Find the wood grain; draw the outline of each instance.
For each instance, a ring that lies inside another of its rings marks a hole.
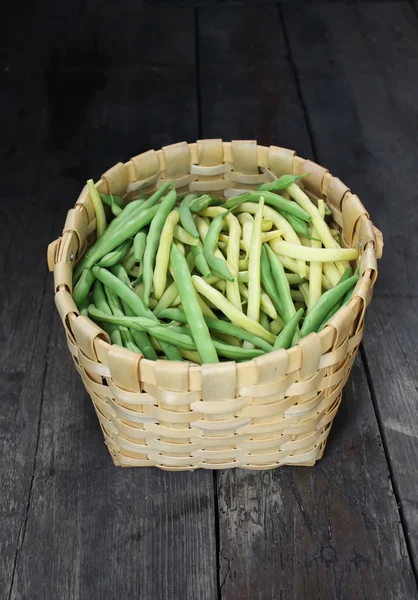
[[[222,599],[273,598],[341,599],[376,598],[383,599],[418,598],[417,592],[383,451],[363,368],[359,358],[355,364],[323,458],[313,469],[287,467],[273,471],[248,473],[241,470],[221,473],[218,486],[221,541],[221,571]]]
[[[298,72],[303,99],[306,104],[320,163],[348,184],[358,194],[372,215],[376,225],[382,229],[385,242],[385,259],[381,262],[376,294],[395,293],[418,293],[417,263],[418,241],[415,234],[417,171],[412,168],[416,155],[416,142],[410,132],[416,129],[418,85],[416,74],[418,55],[417,31],[418,21],[410,3],[383,3],[377,11],[375,5],[306,7],[302,13],[288,5],[283,8],[293,59]]]
[[[37,88],[33,89],[34,96],[46,99],[46,116],[42,126],[42,164],[32,222],[27,218],[26,231],[19,227],[19,235],[35,226],[29,238],[15,242],[20,248],[9,293],[10,302],[24,298],[24,315],[18,316],[16,346],[5,366],[11,392],[22,378],[28,420],[21,435],[28,434],[25,445],[5,473],[6,481],[13,480],[13,490],[0,492],[5,511],[16,510],[13,535],[6,536],[7,524],[2,537],[8,548],[4,554],[6,583],[11,589],[11,598],[140,598],[145,600],[181,598],[206,600],[217,598],[213,475],[209,472],[171,474],[150,469],[116,469],[110,460],[94,410],[72,363],[61,324],[53,306],[50,275],[46,293],[34,287],[44,280],[47,242],[57,237],[64,222],[64,212],[73,204],[86,178],[102,173],[109,165],[145,150],[180,140],[198,138],[194,47],[193,10],[183,6],[164,18],[156,10],[142,11],[140,4],[121,14],[119,9],[100,3],[86,3],[78,21],[66,26],[59,48],[47,40],[49,52],[39,53]],[[43,211],[44,186],[49,180],[56,204],[54,216],[60,221],[52,229],[50,216]],[[43,315],[38,337],[31,338],[36,313]],[[12,395],[6,399],[10,408],[6,422],[12,422],[16,398]],[[11,429],[4,439],[3,455],[16,432]],[[151,37],[167,38],[167,45],[151,43]],[[118,35],[107,36],[111,23],[117,24]],[[13,364],[29,371],[13,375]],[[21,285],[17,297],[15,289],[18,276]],[[171,93],[180,84],[183,94]],[[24,466],[21,474],[15,461]],[[14,333],[6,324],[9,337]],[[39,416],[41,398],[44,406]],[[16,205],[13,215],[20,214]],[[52,314],[53,328],[49,337]]]
[[[207,472],[173,474],[152,469],[123,469],[114,467],[103,441],[103,436],[91,403],[71,362],[59,319],[54,316],[52,333],[48,352],[39,446],[25,538],[17,563],[15,582],[11,598],[126,598],[163,599],[182,598],[203,600],[216,598],[216,584],[212,474]],[[42,547],[42,552],[33,552],[36,547]]]
[[[409,133],[418,120],[416,68],[418,61],[418,20],[409,3],[402,4],[388,3],[376,10],[366,4],[356,9],[352,7],[306,9],[302,17],[289,7],[284,10],[291,46],[321,163],[350,183],[363,199],[377,225],[383,230],[385,245],[384,258],[381,262],[378,283],[367,322],[364,346],[380,427],[384,440],[403,521],[416,569],[418,564],[418,525],[415,499],[417,492],[415,470],[418,454],[418,442],[413,433],[416,420],[416,381],[413,368],[409,366],[412,354],[411,331],[416,331],[417,322],[413,311],[418,291],[416,276],[418,249],[415,233],[417,172],[409,167],[416,153],[416,145]],[[344,153],[337,153],[332,151],[344,138]],[[313,87],[314,78],[323,82],[323,87]]]
[[[35,459],[38,443],[39,418],[43,397],[43,386],[46,368],[45,359],[50,337],[51,315],[55,310],[51,293],[50,280],[46,282],[47,269],[45,263],[46,247],[52,236],[57,214],[53,209],[54,199],[60,188],[52,185],[44,190],[42,211],[31,203],[32,198],[16,196],[3,199],[1,210],[2,220],[0,283],[0,379],[2,383],[0,393],[0,447],[2,458],[0,474],[0,580],[3,589],[8,591],[14,575],[15,561],[24,536]],[[59,214],[61,222],[65,215]]]
[[[375,298],[370,309],[367,322],[368,332],[364,344],[383,436],[387,448],[401,510],[410,544],[415,567],[418,570],[418,512],[417,508],[418,484],[416,475],[418,460],[418,362],[416,348],[416,333],[418,329],[418,318],[416,310],[416,299]],[[379,360],[372,359],[378,356]]]
[[[7,26],[0,41],[0,125],[1,129],[0,198],[0,450],[0,588],[7,598],[139,598],[143,600],[281,598],[325,599],[418,598],[410,556],[417,562],[416,408],[417,384],[416,335],[418,324],[414,309],[417,292],[415,128],[417,120],[417,2],[373,2],[280,2],[281,10],[269,3],[239,4],[228,2],[169,3],[139,2],[126,7],[100,1],[57,3],[45,0],[35,5],[8,4]],[[375,298],[369,312],[365,343],[367,378],[361,358],[357,360],[323,460],[313,469],[286,468],[262,473],[231,471],[218,474],[215,504],[212,473],[171,474],[150,469],[121,470],[112,466],[91,404],[73,368],[52,299],[52,281],[45,268],[46,243],[57,236],[84,180],[144,149],[199,137],[248,138],[295,148],[302,156],[316,158],[358,192],[386,237],[385,256]],[[367,383],[372,385],[374,408]]]
[[[225,472],[218,476],[218,496],[220,520],[221,589],[223,598],[301,598],[417,597],[417,591],[375,415],[362,362],[358,360],[350,381],[323,460],[312,470],[284,468],[267,473]],[[303,94],[301,74],[291,51],[296,37],[275,7],[246,8],[242,17],[232,19],[231,7],[200,9],[200,69],[202,76],[202,111],[204,135],[210,137],[225,128],[238,138],[270,136],[267,142],[296,148],[301,156],[321,156],[322,146],[312,136],[311,108]],[[314,51],[305,47],[299,53],[309,63],[313,79],[319,70],[305,54]],[[250,22],[258,23],[255,31],[263,32],[250,38],[247,29]],[[314,110],[325,119],[327,104]],[[295,8],[295,21],[305,18]],[[252,65],[259,67],[261,75],[258,80]],[[336,144],[328,147],[323,146],[330,155]],[[343,109],[350,114],[351,107],[347,102]],[[232,111],[232,96],[238,109]],[[223,97],[230,98],[231,106]]]
[[[238,12],[234,6],[226,6],[214,8],[204,7],[198,10],[200,69],[203,127],[203,137],[221,137],[225,140],[234,139],[255,139],[264,144],[279,144],[285,147],[298,148],[301,155],[309,158],[313,156],[308,134],[303,122],[303,112],[295,85],[288,82],[292,80],[292,67],[287,58],[286,42],[280,32],[277,9],[274,5],[260,7],[242,5]]]

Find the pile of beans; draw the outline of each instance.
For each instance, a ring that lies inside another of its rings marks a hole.
[[[252,191],[227,190],[224,198],[191,194],[178,198],[174,184],[165,183],[147,199],[144,195],[128,202],[116,196],[100,194],[91,179],[87,183],[96,214],[97,239],[75,267],[73,296],[80,313],[90,317],[108,333],[113,344],[119,344],[150,359],[186,360],[200,364],[226,360],[245,361],[278,349],[288,349],[308,333],[319,332],[341,306],[348,303],[358,279],[349,264],[358,257],[358,249],[342,248],[338,230],[328,223],[330,212],[322,198],[314,204],[300,185],[301,176],[285,175]]]

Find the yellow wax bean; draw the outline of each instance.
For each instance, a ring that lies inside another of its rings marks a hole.
[[[326,249],[340,248],[340,246],[331,233],[325,221],[321,216],[318,209],[300,187],[295,183],[287,188],[289,194],[297,203],[302,208],[312,217],[312,223],[317,235],[321,240]],[[345,269],[343,265],[336,265],[341,275],[343,274]],[[352,260],[343,258],[335,260]]]
[[[241,312],[233,305],[219,292],[207,284],[204,279],[196,275],[192,275],[192,279],[195,287],[198,292],[203,295],[209,300],[222,312],[229,318],[231,322],[258,336],[272,344],[274,343],[275,338],[271,333],[266,331],[258,322],[254,321]]]
[[[275,239],[270,242],[271,247],[275,252],[276,254],[283,255],[297,260],[327,262],[335,262],[347,260],[355,260],[358,256],[358,250],[350,248],[346,249],[338,248],[331,249],[323,248],[309,248],[284,241]]]
[[[262,292],[260,294],[260,306],[264,311],[271,319],[275,319],[277,316],[277,312],[269,296],[266,293]],[[240,283],[239,286],[240,292],[242,297],[247,300],[249,295],[248,288],[244,283]]]
[[[238,220],[242,228],[242,247],[248,255],[250,246],[251,240],[252,231],[254,220],[252,216],[247,213],[242,213],[238,215]]]
[[[264,199],[262,196],[257,205],[257,209],[254,220],[254,224],[252,230],[251,242],[250,246],[248,271],[249,277],[248,289],[249,293],[248,297],[247,316],[254,321],[258,321],[260,310],[260,297],[261,293],[260,272],[261,249],[262,245],[261,238],[261,228],[263,217],[264,203]],[[250,342],[244,342],[244,346],[251,347]]]
[[[169,263],[171,246],[173,239],[173,231],[175,226],[179,220],[179,215],[178,211],[172,211],[168,216],[161,233],[160,242],[157,252],[153,280],[153,289],[155,297],[159,300],[163,294],[166,287],[167,272]]]
[[[197,240],[188,233],[184,228],[177,224],[174,227],[173,233],[175,238],[181,242],[190,246],[195,246],[198,244]]]
[[[308,312],[315,306],[322,294],[322,263],[317,261],[312,261],[310,264],[309,287],[307,302],[307,310]],[[318,200],[318,213],[323,220],[325,216],[325,203]],[[322,241],[312,239],[310,243],[312,248],[322,248]],[[311,231],[312,238],[318,238],[318,234],[314,226]]]
[[[299,238],[287,220],[270,206],[264,206],[263,214],[265,218],[272,221],[277,230],[282,230],[284,239],[292,244],[302,246]],[[258,203],[245,202],[236,208],[235,212],[247,212],[251,214],[256,214]],[[306,277],[306,265],[303,259],[298,259],[298,272],[301,277]]]

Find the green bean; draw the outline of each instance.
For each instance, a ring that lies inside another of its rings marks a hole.
[[[326,322],[330,320],[341,307],[343,305],[345,297],[349,294],[351,298],[352,291],[353,293],[354,285],[353,288],[346,293],[344,297],[337,301],[325,317],[318,329],[319,332],[323,328]],[[337,283],[341,283],[351,277],[352,273],[351,267],[347,267],[347,268],[341,276],[339,282]]]
[[[93,302],[96,307],[103,312],[106,312],[107,314],[111,314],[110,306],[109,308],[104,290],[104,286],[103,286],[102,282],[96,279],[94,283],[93,290]]]
[[[197,275],[193,275],[192,278],[193,284],[198,292],[205,296],[206,299],[214,304],[215,308],[222,312],[235,324],[252,333],[261,337],[270,343],[274,343],[274,337],[271,333],[266,331],[259,323],[247,317],[247,315],[240,311],[232,304],[218,291],[214,288],[208,285],[206,281]]]
[[[286,273],[286,277],[289,283],[289,285],[298,285],[306,282],[306,278],[302,278],[298,275],[293,273]]]
[[[197,246],[191,246],[191,251],[194,258],[195,263],[196,267],[203,276],[207,279],[211,276],[211,272],[203,251],[203,246],[199,239]]]
[[[298,326],[298,324],[304,312],[302,308],[300,308],[285,326],[281,332],[278,336],[274,345],[274,350],[283,349],[288,349],[291,344]]]
[[[276,179],[270,182],[260,185],[257,189],[260,191],[273,191],[282,190],[287,188],[294,183],[300,179],[305,177],[310,174],[304,174],[300,175],[283,175]]]
[[[217,354],[211,339],[208,327],[203,317],[201,309],[197,300],[197,295],[193,285],[188,265],[185,258],[173,243],[171,250],[170,259],[182,304],[184,308],[193,337],[196,344],[196,348],[203,363],[214,363],[218,362]]]
[[[124,343],[124,346],[131,351],[142,355],[143,354],[141,350],[132,339],[126,339]]]
[[[110,207],[112,206],[112,204],[116,205],[120,208],[122,209],[124,208],[124,204],[121,198],[118,196],[110,194],[109,195],[102,193],[99,194],[99,195],[103,203],[104,203]]]
[[[226,321],[220,319],[209,317],[203,317],[210,331],[222,334],[230,335],[243,340],[249,341],[266,352],[272,351],[272,345],[261,338],[252,334],[245,330]],[[188,323],[184,310],[175,308],[170,308],[163,311],[159,314],[160,319],[168,319],[176,321],[180,323]]]
[[[171,343],[160,339],[160,345],[167,359],[171,361],[177,361],[182,362],[183,358],[178,348],[176,343]],[[152,333],[152,328],[151,331]]]
[[[302,293],[303,299],[301,302],[304,302],[306,306],[308,306],[309,300],[309,285],[306,281],[298,286],[300,293]]]
[[[121,263],[127,272],[131,271],[134,267],[136,264],[136,262],[133,250],[133,246],[131,246],[131,250],[130,250],[125,258]]]
[[[294,273],[286,273],[286,277],[290,285],[297,285],[305,282],[307,280]],[[248,271],[244,270],[239,272],[238,277],[238,282],[248,283]],[[262,250],[262,255],[261,260],[263,260],[263,253],[268,265],[268,260],[264,250]]]
[[[228,344],[216,339],[212,339],[213,344],[219,354],[233,360],[248,360],[263,355],[263,351],[259,349],[247,348]],[[193,337],[189,329],[169,324],[168,328],[172,331],[182,336],[187,334],[192,340]]]
[[[158,356],[151,344],[151,343],[145,331],[135,331],[134,328],[131,332],[136,344],[141,351],[144,356],[150,360],[157,360]],[[124,302],[122,302],[125,313],[127,317],[134,316],[134,314],[130,307]]]
[[[232,360],[249,360],[255,358],[264,354],[263,350],[251,348],[245,348],[238,346],[227,344],[223,342],[217,340],[213,340],[214,347],[219,354]]]
[[[219,234],[222,228],[223,220],[229,211],[226,211],[217,215],[212,221],[203,242],[203,249],[205,257],[209,266],[215,273],[217,275],[223,279],[230,282],[234,281],[234,279],[225,260],[215,256],[215,250],[217,246]]]
[[[122,213],[123,207],[123,203],[120,197],[116,196],[114,197],[112,194],[108,195],[100,193],[99,195],[102,202],[110,207],[112,213],[115,217]],[[117,202],[115,199],[116,197],[118,200]]]
[[[335,305],[358,281],[358,275],[353,275],[353,276],[338,284],[332,289],[323,293],[321,297],[305,319],[301,329],[301,336],[303,337],[312,332],[317,331],[322,322],[327,314]]]
[[[326,324],[342,306],[342,302],[340,301],[335,304],[335,305],[327,314],[318,328],[318,332],[319,332],[323,329]],[[355,287],[351,288],[354,289],[354,288]]]
[[[116,218],[112,220],[108,227],[111,231],[115,230],[124,226],[125,221],[131,218],[132,215],[141,207],[142,207],[144,202],[141,200],[135,200],[128,203],[120,214]]]
[[[126,240],[130,238],[140,230],[151,222],[158,210],[157,206],[144,210],[134,211],[128,218],[123,221],[123,226],[115,229],[108,228],[103,235],[86,253],[83,258],[77,266],[74,277],[77,281],[81,273],[84,268],[90,268],[108,253],[112,251]],[[122,217],[123,213],[111,223],[113,224]]]
[[[150,360],[157,360],[158,357],[157,354],[152,346],[147,334],[143,331],[138,331],[132,330],[131,333],[135,341],[135,343],[138,347],[143,355]],[[133,316],[134,314],[130,307],[123,301],[122,304],[126,316]]]
[[[162,229],[155,261],[155,266],[152,280],[154,295],[158,302],[166,289],[167,274],[170,258],[170,252],[173,239],[173,230],[179,219],[179,214],[177,210],[173,210],[167,217]]]
[[[145,201],[142,207],[144,209],[148,209],[155,206],[160,200],[164,195],[168,189],[169,189],[171,184],[169,182],[165,182],[160,188]],[[175,193],[175,188],[173,187],[174,188],[170,191]]]
[[[155,316],[158,317],[163,310],[170,307],[178,296],[178,290],[177,285],[174,280],[166,289],[158,302],[156,306],[153,310]]]
[[[261,310],[260,312],[259,319],[260,324],[268,331],[271,331],[270,324],[267,315],[264,311]],[[249,346],[247,347],[253,347],[253,345]]]
[[[271,331],[273,334],[277,336],[284,327],[284,323],[280,316],[277,317],[277,318],[272,321],[271,321],[270,325]]]
[[[80,314],[80,315],[87,316],[88,316],[88,313],[89,299],[87,296],[81,303],[78,307]]]
[[[270,298],[274,305],[278,313],[282,314],[282,307],[279,295],[275,284],[273,278],[265,247],[263,244],[260,263],[261,269],[261,279],[262,285],[267,294]]]
[[[87,297],[90,291],[92,285],[95,279],[95,277],[91,269],[87,268],[82,271],[81,276],[74,288],[72,293],[73,299],[77,307],[79,307]]]
[[[344,306],[348,304],[351,299],[355,286],[354,286],[349,290],[347,291],[343,298],[342,306]]]
[[[296,301],[307,304],[306,303],[306,299],[302,291],[298,290],[291,289],[290,292],[291,297],[293,301]]]
[[[148,331],[154,337],[159,340],[162,348],[161,342],[165,342],[175,348],[180,347],[189,350],[195,350],[196,346],[193,340],[187,335],[182,336],[176,332],[171,330],[165,325],[161,325],[156,321],[142,317],[133,317],[109,315],[95,308],[94,305],[89,305],[89,313],[94,320],[99,321],[104,321],[109,323],[134,329],[143,332]],[[183,360],[177,358],[174,360]]]
[[[309,232],[305,221],[296,216],[291,214],[284,211],[279,211],[282,216],[288,221],[295,231],[297,233],[302,236],[307,237],[309,240],[310,238]]]
[[[149,299],[152,287],[153,273],[154,264],[162,230],[165,222],[169,214],[172,210],[176,201],[176,192],[173,188],[163,199],[161,203],[158,207],[158,210],[151,222],[147,239],[146,246],[143,258],[144,301],[147,306],[149,303]]]
[[[133,282],[132,280],[132,286],[134,289],[137,285],[142,283],[143,281],[142,273],[139,273],[137,277]],[[131,271],[127,274],[131,277],[135,277],[137,274],[138,269],[135,269],[136,272]]]
[[[130,238],[121,244],[121,245],[111,252],[105,255],[97,264],[98,266],[107,268],[112,266],[122,261],[126,256],[129,251],[132,242]]]
[[[115,316],[125,316],[120,299],[111,289],[105,286],[104,290],[108,305],[112,314]],[[133,336],[126,327],[121,326],[117,329],[119,329],[122,341],[124,346],[127,347],[127,342],[134,342]]]
[[[286,325],[294,315],[296,311],[293,302],[291,295],[289,283],[286,277],[283,266],[269,245],[265,245],[272,273],[278,292],[282,309],[281,313]]]
[[[198,239],[199,237],[199,233],[197,229],[191,212],[190,207],[196,198],[196,194],[187,194],[181,203],[179,210],[180,220],[183,227],[192,237]]]
[[[92,271],[97,278],[106,286],[114,291],[120,299],[126,302],[137,316],[144,317],[149,317],[150,312],[145,305],[142,299],[138,297],[136,293],[115,275],[114,273],[100,267],[93,267]]]
[[[212,196],[207,195],[209,194],[204,194],[197,198],[191,203],[190,208],[191,212],[198,213],[203,210],[209,206],[214,206],[221,205],[225,202],[223,199]]]
[[[106,218],[103,205],[100,198],[99,193],[92,179],[87,180],[87,186],[90,197],[95,211],[96,219],[96,232],[98,240],[103,235],[107,227]]]
[[[140,332],[132,329],[131,333],[134,339],[135,343],[140,350],[144,357],[150,360],[157,360],[158,356],[153,348],[146,332]],[[132,310],[129,305],[122,301],[123,310],[126,316],[134,316],[134,312]]]
[[[133,253],[135,258],[135,262],[140,263],[143,257],[145,249],[147,237],[147,233],[143,231],[139,231],[134,238],[133,249]]]
[[[259,203],[258,202],[262,196],[264,199],[265,203],[273,207],[279,211],[284,211],[293,215],[305,221],[309,222],[311,218],[308,213],[294,202],[286,199],[279,195],[268,191],[264,192],[260,191],[252,191],[230,199],[225,202],[224,207],[230,209],[236,208],[245,202]]]
[[[125,268],[120,264],[118,264],[113,266],[109,269],[113,274],[130,288],[132,289],[132,285],[129,278],[128,274]]]
[[[100,281],[96,279],[94,283],[93,290],[93,301],[96,308],[107,314],[111,315],[112,314],[106,298],[103,285]],[[120,332],[117,326],[113,325],[109,323],[103,323],[102,325],[105,330],[109,335],[111,339],[112,343],[117,345],[122,346],[123,344]]]
[[[131,288],[115,275],[109,271],[106,270],[99,267],[92,267],[95,273],[97,278],[108,287],[114,291],[119,297],[123,301],[131,308],[135,315],[153,320],[158,324],[158,321],[156,317],[149,308],[145,305],[143,301]],[[168,359],[175,354],[174,350],[165,345],[162,345],[163,350]],[[120,265],[116,265],[113,269],[114,270],[116,266],[121,276],[123,274],[120,268]]]
[[[106,286],[104,289],[108,305],[110,308],[112,314],[116,316],[124,316],[124,313],[121,302],[119,298],[115,292]]]

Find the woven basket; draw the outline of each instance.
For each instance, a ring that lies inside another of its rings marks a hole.
[[[245,363],[226,362],[200,366],[186,362],[152,361],[119,346],[110,345],[108,335],[92,321],[79,314],[72,298],[72,272],[75,261],[80,258],[95,236],[95,212],[85,186],[73,209],[69,211],[61,237],[48,247],[48,264],[54,275],[55,302],[65,328],[68,345],[76,367],[91,398],[114,463],[121,466],[153,466],[169,470],[215,469],[237,467],[252,469],[266,469],[284,465],[312,465],[322,456],[331,425],[339,406],[343,387],[349,376],[363,332],[365,310],[371,298],[382,248],[382,238],[359,199],[338,179],[321,166],[298,157],[294,151],[274,146],[260,146],[254,141],[225,142],[215,139],[188,144],[183,142],[140,154],[124,164],[119,163],[102,175],[98,187],[101,192],[134,197],[134,190],[143,189],[150,193],[164,182],[175,179],[178,192],[214,192],[218,195],[228,188],[251,189],[284,173],[311,174],[303,182],[304,189],[312,199],[324,197],[332,212],[333,218],[342,232],[343,246],[359,247],[360,278],[349,304],[338,311],[319,334],[313,333],[302,339],[290,351],[278,350]]]

